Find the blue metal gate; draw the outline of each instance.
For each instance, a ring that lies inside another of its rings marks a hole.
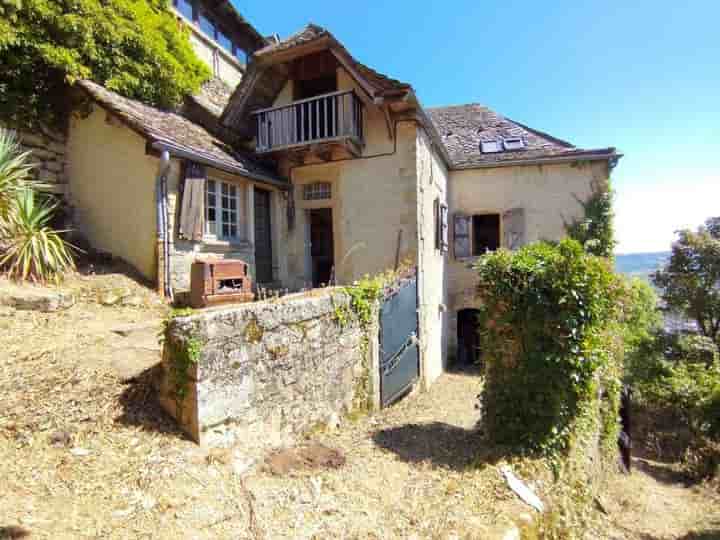
[[[380,310],[380,394],[382,406],[386,406],[405,394],[419,378],[418,316],[417,311],[417,277],[413,276],[401,281],[384,300]]]

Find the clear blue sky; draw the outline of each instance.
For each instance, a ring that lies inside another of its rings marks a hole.
[[[384,73],[411,83],[425,107],[472,102],[482,103],[511,118],[586,148],[616,146],[625,154],[613,175],[616,192],[618,253],[668,250],[675,229],[700,224],[709,215],[720,215],[720,4],[717,0],[673,1],[617,0],[602,2],[425,1],[369,1],[360,3],[329,1],[278,2],[234,0],[240,12],[264,34],[277,33],[284,38],[311,21],[329,29],[359,60]]]

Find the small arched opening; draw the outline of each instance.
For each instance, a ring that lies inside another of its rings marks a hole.
[[[478,330],[478,322],[479,310],[471,308],[458,310],[457,317],[457,360],[458,366],[469,366],[477,363],[480,358],[480,347]]]

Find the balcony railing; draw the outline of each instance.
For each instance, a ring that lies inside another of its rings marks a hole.
[[[267,152],[316,143],[338,141],[350,139],[361,146],[363,139],[363,104],[353,91],[340,91],[293,102],[289,105],[255,111],[257,126],[257,152]]]

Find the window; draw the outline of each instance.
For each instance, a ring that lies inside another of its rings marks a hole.
[[[217,36],[217,40],[221,47],[232,54],[233,50],[233,44],[231,40],[218,29]]]
[[[480,148],[482,153],[499,153],[502,149],[499,141],[494,140],[492,141],[481,141]]]
[[[503,145],[505,150],[517,150],[521,149],[525,147],[524,140],[520,137],[513,137],[509,138],[503,138]]]
[[[486,214],[484,215],[472,215],[472,237],[473,255],[482,255],[488,251],[496,251],[500,245],[500,214]]]
[[[239,47],[236,44],[234,47],[234,55],[241,63],[246,64],[247,62],[247,56],[244,50]]]
[[[208,18],[201,14],[199,17],[199,25],[202,32],[213,39],[215,39],[215,26]]]
[[[454,218],[454,245],[455,257],[459,259],[482,255],[489,251],[494,251],[500,247],[500,214],[481,214],[472,216],[457,214]]]
[[[208,179],[206,183],[206,235],[227,240],[237,240],[241,238],[241,229],[242,205],[244,188],[237,185],[212,179]]]
[[[316,200],[331,199],[331,184],[327,182],[316,182],[318,183],[305,184],[303,190],[303,200]]]
[[[194,19],[193,10],[193,6],[191,1],[187,0],[175,0],[174,4],[177,10],[185,17],[192,22]]]

